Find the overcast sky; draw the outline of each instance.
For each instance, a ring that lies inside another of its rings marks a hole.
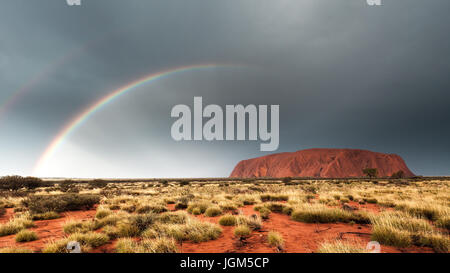
[[[414,173],[422,175],[450,175],[450,16],[450,0],[383,0],[383,7],[369,7],[364,0],[126,0],[82,0],[81,7],[69,7],[64,0],[4,0],[0,7],[0,175],[16,174],[31,175],[38,159],[62,128],[87,107],[114,90],[146,75],[177,67],[207,63],[240,65],[184,72],[139,87],[102,108],[68,136],[37,174],[41,176],[96,177],[226,177],[240,160],[268,154],[259,150],[259,142],[175,142],[170,135],[172,106],[179,104],[193,105],[193,96],[202,96],[205,104],[280,104],[280,145],[276,153],[311,148],[357,148],[401,155]]]

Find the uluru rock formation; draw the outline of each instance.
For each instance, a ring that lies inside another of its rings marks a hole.
[[[394,154],[386,154],[364,150],[352,149],[318,149],[316,148],[291,152],[279,153],[241,161],[236,166],[229,177],[309,177],[332,178],[355,177],[364,177],[363,169],[368,168],[377,168],[379,177],[387,177],[398,171],[403,171],[405,177],[410,177],[414,176],[401,157]]]

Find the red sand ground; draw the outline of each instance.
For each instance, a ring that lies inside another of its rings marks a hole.
[[[15,235],[12,235],[0,237],[0,248],[14,246],[30,249],[36,252],[40,252],[43,247],[48,241],[57,240],[63,238],[65,235],[63,231],[63,226],[65,222],[71,219],[78,220],[88,220],[93,218],[96,214],[96,210],[90,210],[86,211],[74,211],[66,212],[61,214],[62,217],[57,219],[49,220],[34,221],[36,227],[29,229],[36,232],[39,238],[38,240],[30,242],[20,243],[15,243]],[[9,220],[1,218],[5,222]]]
[[[370,225],[353,225],[340,223],[334,224],[310,224],[292,221],[289,216],[275,213],[271,213],[269,219],[263,222],[263,227],[261,230],[252,232],[251,236],[242,241],[234,237],[233,231],[235,227],[222,227],[223,232],[218,239],[201,243],[184,242],[183,244],[179,244],[179,251],[186,253],[259,253],[279,252],[281,251],[273,247],[269,246],[266,238],[269,231],[278,231],[283,237],[285,241],[284,249],[281,252],[296,253],[315,252],[322,241],[340,238],[347,240],[356,240],[363,245],[370,241],[370,237],[371,229]],[[31,249],[37,252],[41,251],[44,245],[50,240],[57,240],[64,237],[64,233],[62,229],[63,223],[70,219],[87,220],[94,218],[96,210],[90,210],[88,211],[76,211],[64,213],[62,218],[51,220],[35,221],[36,227],[30,229],[35,231],[39,235],[39,240],[25,243],[16,243],[14,239],[15,235],[0,237],[0,247],[17,246]],[[380,251],[389,253],[412,252],[433,252],[431,248],[420,247],[398,248],[386,246],[382,246]],[[94,250],[93,252],[103,253],[104,252],[114,252],[114,248],[116,240],[109,243]],[[243,214],[247,215],[258,214],[253,210],[253,206],[246,206],[240,209]],[[202,215],[196,217],[201,220],[217,223],[220,216],[216,217],[206,217]],[[6,214],[0,218],[0,222],[6,222],[13,214],[12,209],[8,209]],[[370,210],[378,211],[381,209],[375,204],[368,204],[363,206]],[[169,210],[174,210],[174,205],[169,205]],[[354,232],[358,234],[347,233],[349,232]],[[359,204],[351,204],[356,206]]]
[[[218,239],[198,244],[187,242],[184,242],[179,251],[187,253],[212,253],[235,252],[256,253],[281,252],[277,249],[268,245],[266,237],[269,231],[278,231],[286,242],[282,252],[293,253],[304,253],[315,252],[319,246],[323,241],[341,238],[345,240],[356,240],[365,246],[370,240],[371,229],[369,225],[354,225],[338,223],[336,224],[311,224],[292,221],[289,216],[276,213],[271,213],[269,219],[263,222],[263,227],[260,231],[256,231],[243,243],[239,242],[237,238],[234,237],[233,232],[234,227],[223,227],[223,233]],[[402,249],[386,246],[381,246],[381,252],[392,253],[413,252],[433,252],[431,248],[418,247],[402,248]],[[252,206],[245,206],[242,210],[243,214],[248,215],[256,214]],[[216,223],[220,217],[206,217],[201,215],[196,218]],[[354,232],[362,234],[350,234],[347,232]]]

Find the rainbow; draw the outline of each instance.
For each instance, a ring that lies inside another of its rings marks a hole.
[[[202,65],[197,65],[185,66],[154,73],[132,82],[108,94],[100,99],[73,118],[57,135],[52,141],[41,156],[34,167],[33,174],[36,175],[42,167],[51,157],[57,149],[71,133],[79,127],[87,120],[102,108],[112,101],[136,88],[148,83],[183,72],[222,67],[241,67],[237,65],[200,64]]]
[[[27,82],[18,89],[11,93],[11,95],[4,100],[0,105],[0,122],[2,121],[8,111],[22,98],[33,89],[37,85],[50,77],[52,73],[53,73],[59,69],[70,61],[81,55],[81,54],[89,49],[94,47],[108,39],[113,34],[120,31],[113,30],[115,31],[108,32],[79,46],[73,48],[68,51],[63,55],[47,65],[44,69],[38,72]]]

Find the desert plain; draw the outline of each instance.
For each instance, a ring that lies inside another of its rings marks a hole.
[[[380,252],[385,253],[448,253],[450,248],[450,200],[449,179],[420,177],[406,179],[380,178],[317,179],[288,177],[279,178],[163,179],[43,179],[28,177],[9,176],[0,179],[0,253],[65,253],[73,251],[69,243],[78,242],[82,252],[109,253],[328,253]],[[379,249],[368,247],[368,242],[377,242]]]

